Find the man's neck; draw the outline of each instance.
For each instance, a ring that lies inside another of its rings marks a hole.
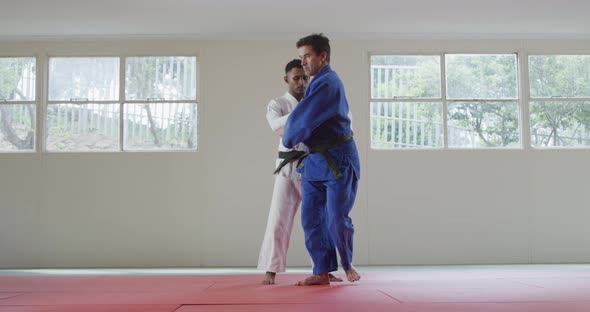
[[[326,67],[330,64],[326,62],[326,63],[323,64],[319,69],[316,74],[316,75]]]
[[[303,94],[299,95],[296,95],[290,92],[288,93],[291,94],[299,103],[302,100],[303,96]]]

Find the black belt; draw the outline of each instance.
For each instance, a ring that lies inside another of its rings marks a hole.
[[[328,150],[335,147],[343,144],[349,141],[353,136],[353,131],[333,142],[315,145],[313,146],[309,146],[309,153],[320,153],[326,162],[330,171],[331,171],[336,179],[340,179],[342,176],[342,174],[338,167],[338,166],[333,158],[328,152]],[[306,156],[305,154],[301,159]]]
[[[293,151],[288,151],[284,152],[280,151],[278,154],[278,157],[283,160],[279,165],[274,172],[274,174],[276,174],[287,164],[292,161],[299,159],[306,154],[306,153],[302,151],[292,150]]]

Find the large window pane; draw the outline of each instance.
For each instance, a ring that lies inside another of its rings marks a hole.
[[[11,101],[35,101],[35,89],[36,71],[35,58],[23,57],[0,57],[0,100]]]
[[[529,56],[530,90],[531,97],[590,97],[590,55],[537,55],[535,56]]]
[[[403,147],[443,147],[442,110],[442,103],[378,102],[371,102],[371,147],[376,148],[387,149]]]
[[[124,149],[129,150],[159,150],[163,149],[190,150],[195,150],[197,146],[197,104],[191,103],[144,103],[140,104],[125,104],[124,134],[125,132]]]
[[[48,122],[47,126],[48,132],[46,147],[48,151],[108,151],[119,150],[119,104],[80,104],[64,103],[62,104],[49,104],[47,113],[48,115]]]
[[[371,97],[375,99],[391,99],[397,97],[432,98],[441,98],[440,56],[371,56]]]
[[[36,113],[34,104],[0,104],[0,151],[32,151],[35,147],[35,117]]]
[[[448,146],[458,148],[506,147],[519,147],[519,115],[518,102],[457,102],[448,104]]]
[[[561,147],[590,146],[590,102],[531,102],[530,109],[531,145],[535,147]]]
[[[126,61],[126,100],[133,100],[160,99],[163,100],[196,100],[196,57],[128,57]]]
[[[93,101],[115,101],[119,99],[119,57],[69,57],[61,58],[51,58],[49,61],[49,101],[69,101],[73,99],[77,99]]]
[[[517,58],[515,54],[496,54],[492,55],[472,54],[447,54],[445,59],[446,63],[446,74],[447,98],[452,99],[516,99],[518,96],[517,79]]]

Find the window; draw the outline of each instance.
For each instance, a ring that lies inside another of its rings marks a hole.
[[[388,55],[371,57],[371,142],[373,148],[393,149],[398,148],[490,148],[520,147],[517,59],[516,54],[445,54],[440,56],[398,56]],[[444,63],[444,76],[441,69],[441,58]]]
[[[31,57],[0,57],[0,152],[13,151],[35,151],[36,96],[36,59]]]
[[[128,57],[126,61],[126,86],[125,93],[126,101],[124,111],[124,127],[125,135],[124,144],[126,149],[135,150],[160,150],[164,149],[195,150],[197,146],[197,109],[196,86],[196,57]]]
[[[49,59],[49,81],[47,115],[47,128],[46,151],[109,151],[132,150],[196,150],[197,139],[196,57],[53,57]],[[121,70],[124,71],[124,79],[120,82]],[[123,61],[125,68],[120,68]]]
[[[441,77],[440,56],[379,56],[371,56],[371,147],[381,149],[387,149],[409,147],[443,147],[443,126],[442,121],[443,107],[441,99]]]
[[[119,57],[72,57],[60,58],[49,58],[49,87],[48,92],[46,149],[50,151],[119,151]]]
[[[590,147],[590,55],[530,55],[529,60],[530,104],[529,112],[531,139],[531,146],[538,148],[553,147]]]
[[[502,147],[520,147],[517,61],[516,54],[495,54],[491,55],[475,54],[447,54],[446,59],[446,86],[448,106],[447,118],[448,142],[448,147],[469,148]]]

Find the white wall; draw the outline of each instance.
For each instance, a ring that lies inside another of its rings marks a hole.
[[[293,40],[239,41],[125,41],[1,43],[0,55],[38,55],[43,66],[48,55],[165,54],[198,54],[200,81],[199,151],[195,153],[56,153],[0,154],[0,268],[37,267],[164,267],[193,266],[255,266],[266,222],[273,182],[272,172],[277,139],[266,124],[265,109],[269,99],[284,93],[282,71],[286,62],[297,56]],[[355,262],[360,265],[376,264],[511,263],[590,262],[590,235],[588,203],[590,150],[502,150],[378,151],[369,149],[369,53],[486,52],[521,52],[521,60],[526,53],[590,53],[590,41],[496,40],[396,40],[333,40],[332,64],[343,80],[355,119],[355,134],[362,162],[362,176],[356,204],[352,214],[356,229],[355,244]],[[298,220],[295,225],[289,256],[289,266],[309,265]]]

